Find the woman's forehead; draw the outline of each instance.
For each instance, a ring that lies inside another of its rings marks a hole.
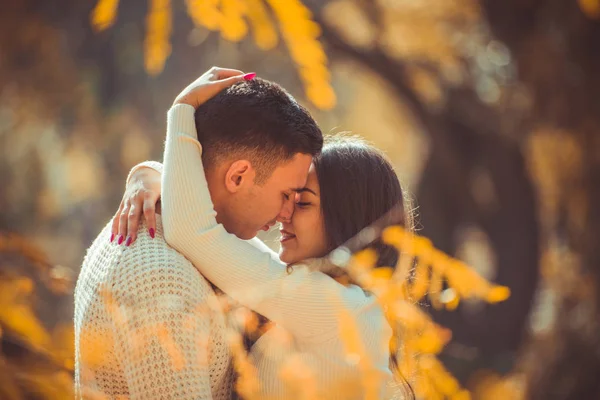
[[[320,187],[319,185],[318,178],[314,165],[315,164],[312,164],[309,170],[307,181],[305,187],[311,191],[316,195],[318,195]]]

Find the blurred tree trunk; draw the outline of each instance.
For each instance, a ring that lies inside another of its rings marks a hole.
[[[600,334],[600,255],[597,242],[600,237],[600,113],[600,54],[599,50],[600,36],[600,13],[595,2],[578,2],[530,0],[526,2],[511,0],[500,2],[490,0],[481,2],[486,11],[490,25],[495,35],[505,42],[515,56],[521,80],[527,84],[533,94],[535,107],[532,117],[538,124],[562,129],[576,141],[581,151],[581,166],[571,181],[562,186],[559,221],[568,221],[555,226],[555,234],[576,255],[581,279],[572,290],[565,291],[559,305],[555,331],[549,339],[534,345],[530,358],[529,397],[533,399],[582,399],[600,398]],[[580,211],[580,223],[568,223]]]
[[[433,312],[435,318],[453,331],[453,341],[475,349],[475,360],[468,359],[453,361],[454,356],[446,356],[447,365],[464,382],[474,370],[484,367],[508,371],[512,366],[514,355],[522,342],[527,328],[527,320],[538,281],[540,251],[534,192],[519,142],[512,131],[507,132],[506,126],[524,131],[526,122],[521,114],[502,113],[482,102],[472,88],[449,89],[443,107],[433,110],[427,107],[412,88],[406,71],[409,64],[389,57],[379,48],[360,49],[345,41],[324,18],[316,17],[323,27],[323,38],[334,52],[359,62],[386,80],[416,117],[431,141],[431,150],[417,193],[422,234],[429,237],[437,247],[450,254],[456,254],[458,237],[462,229],[473,226],[485,233],[496,256],[496,283],[511,287],[512,297],[505,303],[485,307],[475,314],[462,312]],[[483,173],[494,188],[490,202],[481,202],[475,197],[474,178]],[[508,125],[504,120],[515,121]]]
[[[600,398],[600,335],[600,256],[596,245],[600,236],[600,102],[597,97],[600,92],[599,11],[592,2],[486,0],[480,2],[493,37],[503,41],[510,49],[521,82],[525,85],[533,107],[527,116],[499,113],[479,100],[473,90],[450,92],[442,110],[431,111],[422,103],[410,85],[406,72],[408,63],[387,57],[379,48],[362,49],[349,44],[324,18],[318,18],[324,29],[324,38],[334,51],[361,63],[386,80],[416,116],[431,140],[431,153],[420,184],[418,196],[423,231],[440,248],[451,254],[456,251],[456,233],[463,225],[476,225],[487,234],[497,257],[497,282],[512,287],[511,301],[489,308],[475,317],[464,318],[460,313],[440,313],[436,317],[453,330],[457,341],[478,347],[481,352],[516,351],[522,340],[526,321],[536,286],[542,242],[544,250],[563,245],[575,258],[579,279],[562,293],[554,332],[549,339],[535,343],[529,354],[529,397],[535,399],[567,399]],[[580,156],[578,167],[566,179],[558,183],[558,215],[544,215],[545,219],[553,221],[542,226],[537,221],[539,211],[534,190],[524,158],[522,149],[535,129],[558,130],[576,142]],[[482,207],[472,195],[471,176],[484,170],[493,184],[496,207]],[[356,2],[361,4],[375,23],[380,17],[378,8],[367,2]],[[521,121],[508,129],[502,128],[506,119]],[[559,273],[556,284],[565,283]],[[468,375],[455,370],[463,378]]]

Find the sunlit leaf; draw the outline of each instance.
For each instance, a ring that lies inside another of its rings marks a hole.
[[[113,25],[116,19],[117,13],[117,9],[119,4],[119,0],[99,0],[96,6],[92,12],[91,19],[92,26],[98,31],[102,31],[108,28]]]

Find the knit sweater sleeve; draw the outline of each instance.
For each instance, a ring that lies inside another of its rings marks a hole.
[[[184,257],[162,250],[158,246],[154,248],[140,248],[143,244],[139,241],[124,254],[119,270],[110,287],[110,292],[103,293],[106,307],[111,317],[115,346],[127,384],[130,399],[212,399],[209,368],[208,339],[211,334],[210,313],[203,308],[209,307],[207,285],[202,285],[198,272],[190,265],[184,262]]]
[[[222,225],[218,224],[208,188],[201,158],[201,146],[197,139],[194,121],[194,108],[186,105],[176,105],[168,113],[167,137],[164,156],[164,172],[162,178],[162,201],[165,238],[170,245],[186,256],[203,275],[226,293],[241,303],[281,325],[298,338],[321,340],[338,333],[340,309],[355,309],[372,300],[357,286],[345,287],[323,273],[311,270],[305,266],[295,266],[290,274],[285,266],[273,253],[262,251],[253,244],[228,233]]]

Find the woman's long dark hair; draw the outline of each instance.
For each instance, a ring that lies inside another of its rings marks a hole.
[[[385,216],[388,220],[384,222],[388,225],[401,225],[408,229],[412,229],[412,217],[399,180],[391,164],[381,151],[355,136],[341,135],[327,138],[321,153],[314,160],[315,169],[319,181],[321,210],[324,222],[324,227],[327,243],[327,251],[323,256],[346,243],[360,232]],[[399,255],[397,250],[378,239],[367,245],[377,251],[378,257],[376,267],[386,266],[393,267],[397,264]],[[413,398],[414,393],[407,380],[401,376],[398,366],[396,351],[390,351],[390,364],[396,376],[405,383]],[[394,209],[400,209],[404,212],[388,213]]]
[[[320,187],[320,200],[327,243],[327,251],[323,256],[345,243],[364,229],[380,219],[394,208],[404,206],[404,196],[399,180],[391,164],[382,152],[356,136],[341,135],[327,138],[321,154],[314,158],[314,163]],[[376,241],[372,244],[378,251],[379,259],[376,266],[395,266],[398,258],[398,252],[393,248]],[[406,216],[402,213],[396,213],[394,220],[386,221],[390,224],[406,225]]]

